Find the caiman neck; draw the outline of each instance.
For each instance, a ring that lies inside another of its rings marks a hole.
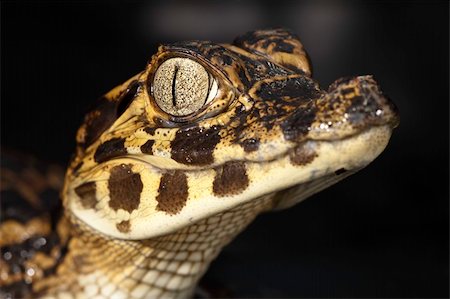
[[[49,277],[36,287],[37,294],[58,294],[62,293],[74,296],[79,293],[88,298],[92,298],[98,295],[105,298],[113,297],[118,298],[187,298],[193,294],[196,284],[208,267],[210,263],[219,253],[222,248],[227,244],[240,232],[260,213],[271,208],[272,202],[272,196],[266,196],[247,203],[225,212],[215,215],[171,234],[151,239],[135,241],[129,240],[117,240],[87,231],[84,227],[76,229],[77,233],[72,238],[69,243],[68,253],[53,279]],[[66,283],[62,284],[53,283],[56,279]]]

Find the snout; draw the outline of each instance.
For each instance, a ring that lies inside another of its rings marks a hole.
[[[321,98],[317,100],[314,106],[315,112],[315,118],[309,129],[309,139],[334,140],[344,138],[361,132],[376,126],[386,126],[392,129],[399,125],[399,115],[397,107],[393,103],[381,90],[377,83],[372,76],[360,76],[358,77],[345,78],[337,80],[329,87],[328,92],[323,94]]]
[[[399,115],[398,110],[394,103],[382,92],[379,86],[372,76],[359,76],[356,77],[338,80],[330,86],[329,93],[342,99],[344,115],[345,120],[355,128],[362,128],[374,125],[389,125],[394,129],[399,123]]]

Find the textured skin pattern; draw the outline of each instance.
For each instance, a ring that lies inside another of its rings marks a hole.
[[[67,221],[60,220],[61,212],[61,206],[58,194],[63,182],[63,170],[57,166],[53,165],[49,166],[39,162],[27,156],[2,151],[0,170],[1,175],[0,190],[1,194],[0,257],[0,298],[22,298],[28,296],[32,291],[32,284],[55,272],[66,251],[66,244],[69,237]]]
[[[188,298],[211,261],[225,245],[261,212],[289,207],[366,166],[383,151],[398,120],[396,108],[383,94],[371,76],[352,77],[338,80],[325,92],[312,77],[308,58],[298,38],[287,30],[275,29],[250,32],[239,37],[231,44],[217,44],[206,41],[190,41],[161,46],[143,71],[101,97],[92,111],[87,114],[77,134],[77,148],[68,168],[61,193],[65,216],[40,216],[46,209],[38,208],[39,213],[24,214],[23,223],[35,230],[27,233],[25,228],[15,237],[3,229],[2,239],[19,246],[2,255],[1,284],[7,296],[61,298]],[[179,76],[177,63],[186,59],[193,60],[208,72],[209,87],[216,86],[205,99],[203,92],[183,92],[183,99],[177,99],[176,87],[191,86],[193,81],[185,71]],[[27,263],[41,251],[53,259],[30,272]],[[187,109],[178,105],[186,100],[201,108],[189,114],[166,112]],[[33,189],[32,196],[25,195],[28,205],[41,205],[40,189]],[[155,99],[155,83],[165,91],[165,106],[160,107]],[[2,177],[2,189],[23,181],[13,175]],[[155,75],[162,64],[172,58],[183,58],[165,65],[169,68],[155,81]],[[4,209],[15,209],[23,199],[12,199]],[[45,236],[50,242],[36,241],[33,236]],[[21,285],[25,286],[20,294],[15,291]]]
[[[75,298],[75,294],[83,291],[88,298],[153,298],[157,297],[168,298],[184,298],[192,295],[196,282],[206,270],[211,260],[215,258],[223,246],[229,242],[261,212],[271,208],[271,197],[264,197],[238,207],[234,209],[214,216],[180,230],[173,234],[144,241],[124,241],[105,238],[93,232],[88,234],[89,228],[81,228],[84,232],[81,238],[73,239],[69,245],[69,253],[66,258],[66,263],[59,269],[58,276],[35,285],[37,294],[44,293],[58,294],[54,298]],[[65,284],[59,284],[58,281],[65,281]]]

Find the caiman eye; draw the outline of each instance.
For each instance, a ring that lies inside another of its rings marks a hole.
[[[153,80],[153,96],[158,106],[165,112],[174,116],[185,116],[196,112],[202,108],[205,104],[210,102],[216,96],[218,89],[217,83],[202,65],[191,59],[185,58],[172,58],[165,61],[160,65],[155,74]]]

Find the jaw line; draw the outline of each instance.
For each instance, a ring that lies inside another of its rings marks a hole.
[[[361,130],[353,134],[347,136],[341,139],[312,139],[310,138],[297,143],[291,143],[292,145],[286,150],[268,159],[245,159],[229,160],[219,164],[211,166],[193,166],[181,164],[169,158],[160,157],[151,155],[128,153],[128,155],[121,155],[108,160],[94,167],[79,173],[80,177],[84,177],[84,174],[87,174],[99,171],[106,165],[111,164],[118,165],[116,164],[138,163],[150,168],[157,172],[162,173],[168,171],[174,171],[178,170],[186,172],[197,172],[220,168],[226,163],[235,162],[244,162],[246,165],[251,164],[269,164],[287,157],[294,153],[295,149],[301,146],[308,145],[314,148],[319,144],[329,143],[330,144],[336,144],[362,136],[367,134],[371,131],[378,128],[385,128],[387,129],[392,128],[388,125],[380,125]],[[153,160],[155,159],[159,160],[162,162],[169,161],[177,166],[183,166],[181,167],[172,167],[168,168],[159,167],[149,160]],[[392,129],[390,129],[389,136],[391,135]]]
[[[374,160],[384,149],[389,140],[392,130],[389,126],[372,127],[358,135],[336,142],[315,141],[318,155],[312,162],[301,166],[292,165],[290,158],[287,154],[274,161],[259,163],[246,162],[247,174],[251,181],[247,188],[237,195],[220,197],[210,192],[206,192],[204,188],[211,185],[214,178],[210,175],[215,170],[203,171],[185,171],[189,179],[188,186],[198,190],[204,190],[200,197],[195,197],[190,200],[177,215],[173,216],[152,209],[139,212],[138,217],[133,218],[133,230],[129,233],[122,233],[116,230],[114,220],[106,218],[90,209],[86,210],[81,209],[76,201],[70,199],[73,194],[73,187],[78,185],[79,180],[70,182],[69,190],[65,188],[65,196],[70,212],[81,221],[107,235],[121,239],[138,240],[147,239],[171,233],[204,219],[262,197],[275,195],[279,191],[286,190],[285,195],[272,202],[277,210],[291,206],[313,194],[345,177],[345,173],[339,176],[335,175],[335,179],[328,180],[337,169],[344,168],[350,171],[348,175],[364,167]],[[288,191],[301,186],[305,187],[298,197],[294,197]],[[147,197],[148,207],[155,205],[156,199]],[[121,161],[141,161],[128,158]],[[147,164],[143,167],[151,167]]]

